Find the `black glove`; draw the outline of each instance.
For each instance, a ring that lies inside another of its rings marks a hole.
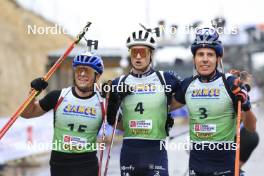
[[[35,89],[35,90],[40,92],[45,89],[48,85],[48,81],[47,83],[41,76],[41,78],[37,78],[32,81],[31,84],[31,88]]]
[[[239,100],[241,101],[241,107],[243,111],[247,111],[251,109],[251,105],[247,90],[247,89],[241,82],[238,78],[234,80],[233,84],[231,89],[233,94],[235,95],[235,99],[236,105]]]
[[[173,127],[174,123],[174,119],[172,118],[170,113],[168,113],[166,122],[165,127],[166,132],[167,136],[169,136],[169,132],[172,127]]]
[[[249,95],[247,98],[247,102],[246,100],[241,106],[241,109],[246,112],[247,110],[248,112],[251,108],[251,105]]]

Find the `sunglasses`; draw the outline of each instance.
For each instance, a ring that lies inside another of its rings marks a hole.
[[[130,52],[131,57],[136,58],[138,55],[139,53],[140,57],[144,58],[148,56],[150,53],[149,49],[147,48],[132,48],[131,47]]]
[[[201,28],[203,29],[198,29],[196,32],[196,39],[199,44],[199,42],[202,43],[213,43],[218,40],[219,36],[219,35],[215,29],[209,28]]]

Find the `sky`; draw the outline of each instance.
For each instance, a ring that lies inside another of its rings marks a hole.
[[[246,25],[260,23],[264,23],[263,1],[257,0],[245,0],[241,1],[235,0],[232,1],[228,0],[186,0],[182,1],[172,0],[135,0],[131,1],[125,0],[76,0],[72,1],[60,0],[17,0],[17,2],[25,8],[31,10],[49,20],[63,26],[70,34],[74,36],[80,31],[87,21],[93,22],[87,38],[99,40],[99,46],[104,47],[117,47],[125,48],[125,43],[126,39],[131,32],[140,29],[138,24],[139,22],[149,27],[156,27],[159,20],[165,20],[168,27],[172,24],[177,24],[183,27],[197,20],[208,22],[215,17],[220,15],[225,17],[227,20],[227,25],[232,26]]]

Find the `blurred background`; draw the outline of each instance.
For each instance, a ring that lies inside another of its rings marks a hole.
[[[28,95],[30,81],[37,77],[43,76],[54,63],[61,56],[77,34],[89,20],[93,23],[87,33],[86,38],[99,41],[99,47],[97,53],[103,57],[106,70],[101,80],[102,82],[125,73],[129,70],[129,61],[128,52],[125,43],[128,36],[131,32],[142,28],[139,23],[149,28],[159,28],[161,33],[158,42],[158,48],[154,55],[154,68],[164,70],[173,70],[183,78],[193,74],[192,57],[190,50],[190,45],[194,37],[193,29],[198,26],[214,25],[220,29],[220,36],[225,48],[224,58],[223,59],[225,72],[232,68],[248,71],[253,77],[252,89],[250,93],[253,107],[258,119],[257,130],[260,136],[260,142],[250,159],[243,168],[250,176],[262,176],[264,159],[260,156],[264,156],[264,146],[263,137],[264,129],[263,118],[264,64],[264,23],[263,2],[258,0],[231,1],[223,0],[212,1],[208,0],[194,1],[195,0],[175,1],[171,0],[165,1],[135,0],[131,1],[113,0],[106,1],[78,0],[73,1],[53,0],[0,0],[0,80],[1,84],[0,95],[0,129],[6,123],[8,119]],[[19,119],[8,132],[0,142],[0,175],[9,176],[44,176],[49,175],[49,168],[48,164],[52,131],[52,112],[48,112],[45,116],[32,120]],[[72,84],[72,76],[71,59],[78,53],[87,50],[84,39],[70,54],[67,59],[51,78],[47,91],[62,88]],[[170,144],[188,141],[188,127],[186,122],[189,115],[184,108],[174,113],[176,124],[172,130]],[[169,165],[171,175],[186,175],[188,163],[188,152],[171,150],[169,154]],[[118,133],[113,151],[113,156],[110,163],[109,175],[119,175],[119,153],[121,145],[122,134]],[[47,144],[47,146],[27,148],[28,143],[33,144]],[[108,135],[112,129],[109,127]]]

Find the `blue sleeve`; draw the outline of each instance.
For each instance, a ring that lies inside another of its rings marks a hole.
[[[229,89],[227,91],[229,94],[233,102],[235,102],[235,97],[233,93],[232,94],[232,89],[234,82],[234,80],[238,77],[236,77],[232,75],[233,76],[229,76],[226,80],[227,80],[227,87],[228,85],[227,89]]]
[[[174,97],[179,103],[186,104],[185,97],[186,92],[188,87],[192,81],[193,79],[193,77],[189,77],[185,79],[180,82],[180,87],[175,93]]]
[[[179,88],[180,90],[180,85],[181,79],[175,72],[169,71],[171,72],[165,72],[163,73],[166,84],[167,85],[169,85],[170,86],[172,91],[170,92],[175,93]]]
[[[232,89],[234,82],[234,80],[238,78],[237,77],[232,75],[233,76],[229,76],[227,79],[227,83],[230,90],[232,93]],[[242,84],[241,86],[240,84],[241,89],[243,89],[247,91],[248,93],[250,88],[251,87],[246,87],[250,85],[246,85]]]
[[[117,86],[119,81],[120,77],[117,78],[112,81],[112,85],[115,85],[115,87]],[[116,87],[114,90],[116,92],[117,91]]]
[[[233,85],[234,81],[237,77],[236,77],[232,75],[233,76],[229,76],[227,79],[227,83],[230,89],[230,91]]]

